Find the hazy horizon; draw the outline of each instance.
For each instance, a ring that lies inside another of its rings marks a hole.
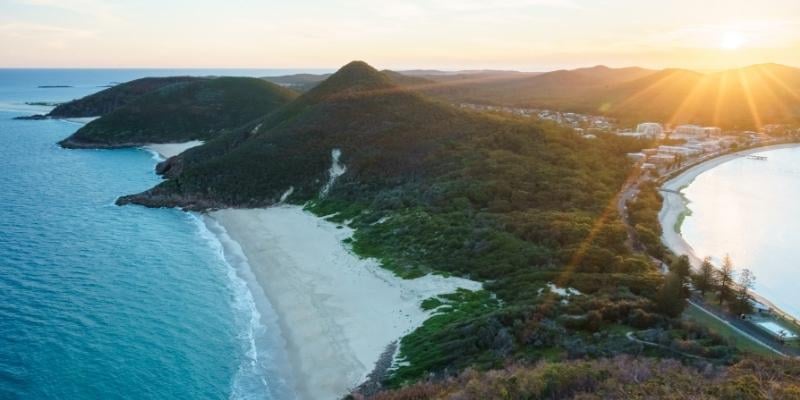
[[[219,67],[209,66],[116,66],[112,67],[98,66],[82,66],[78,67],[68,66],[49,67],[45,66],[0,66],[0,70],[135,70],[190,70],[207,71],[212,70],[249,71],[303,71],[298,73],[322,74],[334,72],[346,64],[335,66],[321,67],[289,66],[283,67],[261,66],[246,67],[230,66]],[[605,67],[613,69],[638,68],[657,70],[674,69],[683,69],[701,73],[711,73],[763,65],[773,64],[800,69],[798,65],[770,62],[757,63],[713,69],[688,68],[671,66],[652,68],[635,65],[624,65],[588,64],[580,66],[549,69],[527,70],[500,67],[486,68],[477,67],[451,68],[424,67],[406,67],[398,68],[376,65],[371,63],[367,60],[350,60],[354,61],[363,61],[380,70],[389,70],[401,72],[412,71],[462,72],[499,71],[529,73],[544,73],[562,70],[571,70],[588,69],[598,67]]]
[[[355,58],[389,69],[505,69],[537,72],[597,65],[716,70],[770,62],[800,66],[800,4],[786,0],[755,4],[744,1],[713,1],[700,4],[686,0],[648,5],[630,0],[610,0],[601,4],[584,0],[502,0],[493,2],[434,0],[381,4],[359,0],[347,0],[334,5],[318,0],[308,0],[286,4],[271,4],[253,0],[233,0],[222,7],[208,0],[187,4],[149,0],[134,2],[86,0],[10,0],[0,7],[0,66],[22,68],[114,68],[336,68]]]

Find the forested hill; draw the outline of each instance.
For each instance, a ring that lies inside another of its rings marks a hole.
[[[433,301],[448,304],[448,310],[402,340],[401,356],[409,363],[393,373],[391,381],[399,384],[431,373],[459,370],[471,364],[486,367],[501,366],[508,360],[611,355],[636,349],[624,331],[671,324],[672,319],[660,313],[652,300],[662,279],[646,258],[630,253],[624,244],[626,233],[614,211],[614,197],[631,169],[624,153],[641,147],[643,143],[611,135],[590,140],[553,125],[465,111],[397,86],[384,74],[361,62],[353,62],[287,105],[244,127],[221,135],[166,162],[169,179],[145,193],[120,198],[119,204],[136,203],[154,207],[175,206],[196,209],[269,206],[281,200],[302,205],[356,229],[351,246],[360,255],[380,258],[384,266],[406,277],[437,270],[484,281],[489,292],[464,293]],[[547,283],[570,286],[585,294],[567,302],[554,301]],[[344,173],[332,181],[329,171],[337,161]]]
[[[116,85],[80,99],[61,104],[54,108],[47,116],[55,118],[74,118],[103,116],[134,101],[145,94],[155,91],[166,86],[178,83],[190,82],[205,79],[196,77],[180,76],[178,77],[150,78],[143,78]]]
[[[606,198],[616,191],[627,167],[622,148],[609,155],[608,143],[620,144],[618,139],[608,138],[598,141],[584,140],[568,131],[531,122],[465,112],[394,85],[388,77],[359,61],[346,66],[328,79],[258,123],[222,137],[181,157],[184,167],[183,173],[150,193],[155,200],[161,192],[171,197],[183,194],[223,206],[270,205],[292,186],[296,201],[314,199],[326,179],[333,149],[339,149],[349,172],[337,182],[335,193],[341,194],[373,187],[378,190],[409,181],[432,180],[462,171],[465,160],[483,160],[491,156],[489,150],[508,151],[508,156],[529,150],[538,156],[529,162],[559,170],[561,180],[588,178],[588,174],[595,175],[579,190],[571,190],[571,194],[580,199],[580,207],[600,207],[593,197]],[[536,182],[535,176],[525,180],[520,173],[513,185],[543,185],[557,182]],[[615,168],[606,168],[590,165],[605,158]],[[530,188],[529,197],[545,197],[544,192]],[[218,146],[227,150],[216,152],[217,157],[209,157],[211,150]],[[195,206],[190,203],[179,202],[174,205]],[[539,173],[534,166],[529,166],[531,173]],[[353,192],[350,196],[361,199],[360,194]],[[498,169],[497,173],[508,174],[508,170]],[[271,159],[269,169],[262,164]],[[505,196],[489,196],[499,201]]]
[[[636,67],[626,68],[611,68],[603,66],[594,67],[569,70],[561,70],[538,74],[510,73],[498,73],[466,76],[459,80],[441,78],[440,85],[420,88],[423,92],[429,95],[445,98],[453,102],[463,102],[486,103],[514,106],[528,106],[562,108],[576,107],[575,102],[581,99],[587,94],[605,91],[621,83],[638,79],[650,75],[656,71]]]
[[[150,143],[180,142],[191,140],[208,140],[224,130],[237,128],[286,104],[296,97],[295,92],[257,78],[221,77],[174,83],[143,95],[124,106],[86,125],[60,144],[65,147],[83,148],[88,147],[115,147],[132,146]]]
[[[270,77],[263,77],[263,79],[300,92],[305,92],[311,89],[331,76],[331,74],[294,74],[289,75]],[[394,83],[400,85],[427,85],[435,83],[433,80],[425,76],[421,76],[402,73],[389,70],[380,71],[385,75]]]
[[[482,103],[518,107],[543,108],[610,116],[619,119],[623,124],[634,125],[640,121],[653,120],[672,124],[691,123],[720,126],[726,129],[756,129],[768,123],[797,123],[800,119],[800,69],[774,64],[762,64],[742,68],[706,73],[677,69],[667,69],[656,71],[637,68],[609,68],[601,66],[581,69],[556,71],[534,76],[514,75],[488,77],[420,87],[421,92],[455,103]]]

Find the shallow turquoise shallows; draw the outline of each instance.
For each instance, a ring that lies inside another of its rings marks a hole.
[[[0,71],[0,399],[176,399],[289,398],[279,372],[282,366],[269,364],[264,347],[256,348],[253,330],[269,328],[253,327],[254,313],[246,284],[222,257],[219,244],[196,216],[175,210],[153,210],[135,206],[119,207],[113,204],[118,196],[145,190],[161,180],[153,173],[154,156],[142,150],[63,150],[55,144],[81,126],[67,121],[15,121],[12,117],[45,110],[23,104],[32,101],[62,101],[98,90],[100,85],[158,73],[151,71]],[[77,87],[41,89],[39,85],[75,85]]]

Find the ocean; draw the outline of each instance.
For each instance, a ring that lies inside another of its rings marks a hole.
[[[82,126],[73,122],[54,120],[30,121],[12,120],[16,116],[48,112],[48,108],[24,103],[65,101],[102,90],[104,86],[146,76],[191,75],[231,75],[264,76],[308,71],[272,70],[0,70],[0,399],[292,399],[291,376],[286,376],[282,340],[271,315],[260,315],[254,306],[246,263],[223,257],[221,240],[207,229],[200,216],[171,209],[148,209],[136,206],[115,207],[116,197],[148,189],[161,180],[153,171],[157,156],[140,149],[108,150],[64,150],[55,144]]]
[[[718,263],[728,253],[738,271],[747,267],[756,274],[755,291],[791,315],[800,318],[800,299],[795,292],[800,274],[800,266],[796,263],[800,258],[800,209],[796,204],[800,196],[800,147],[759,152],[755,154],[766,156],[766,161],[742,157],[726,162],[699,175],[683,192],[690,202],[688,206],[691,211],[682,224],[681,233],[699,257],[711,256]]]

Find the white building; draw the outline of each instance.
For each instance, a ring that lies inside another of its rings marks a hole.
[[[639,132],[618,132],[617,135],[619,136],[630,137],[640,139],[649,139],[654,138],[648,134]]]
[[[644,161],[647,157],[647,155],[641,152],[636,152],[634,153],[627,153],[627,158],[632,160],[635,162]]]
[[[701,150],[680,146],[667,146],[663,145],[658,147],[658,152],[661,154],[668,154],[675,155],[688,156],[700,153]]]
[[[648,158],[648,162],[659,165],[662,164],[666,164],[671,163],[675,161],[675,157],[674,155],[666,154],[656,154],[658,155],[651,156]]]
[[[691,137],[699,137],[706,136],[706,131],[703,127],[696,125],[680,125],[674,128],[673,134],[674,136]]]
[[[664,131],[662,125],[658,123],[650,122],[644,122],[646,123],[641,123],[637,125],[636,132],[641,134],[645,136],[648,136],[652,138],[657,138],[662,135]]]
[[[717,127],[703,127],[705,136],[709,137],[712,136],[721,136],[722,133],[721,128]]]

